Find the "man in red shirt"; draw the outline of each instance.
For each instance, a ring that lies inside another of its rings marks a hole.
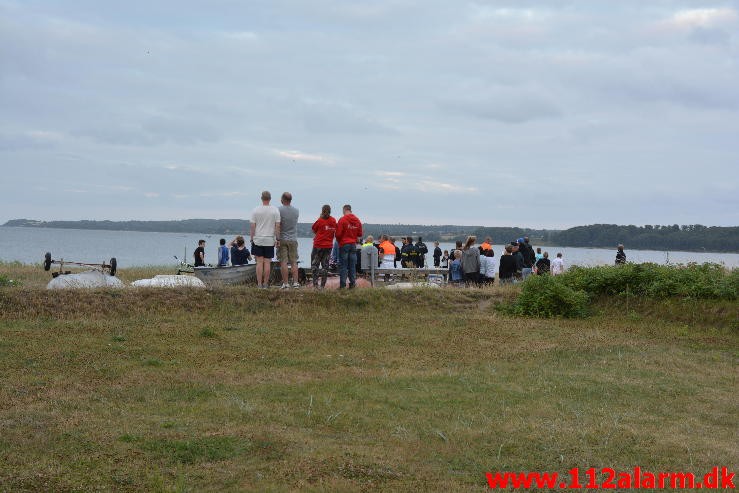
[[[337,224],[336,236],[339,246],[339,255],[340,267],[339,271],[340,279],[339,289],[346,288],[347,273],[349,278],[349,289],[354,288],[356,283],[356,245],[363,235],[362,223],[352,212],[351,205],[347,204],[343,206],[343,215],[339,220]]]
[[[312,229],[315,234],[311,256],[312,278],[313,287],[318,289],[318,277],[320,271],[321,279],[321,283],[320,288],[323,289],[326,285],[329,260],[333,246],[337,226],[337,222],[331,215],[331,207],[328,205],[323,205],[320,217],[313,224]]]

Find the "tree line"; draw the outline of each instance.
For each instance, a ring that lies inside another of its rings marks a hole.
[[[723,227],[696,225],[647,225],[643,226],[606,224],[579,226],[563,230],[529,229],[518,227],[494,227],[443,225],[364,224],[365,234],[380,235],[423,237],[424,241],[449,241],[463,240],[469,235],[476,235],[480,242],[489,235],[497,245],[528,235],[534,244],[579,247],[600,247],[611,248],[622,242],[628,249],[691,251],[739,252],[739,227]],[[163,221],[41,221],[25,219],[13,219],[3,225],[10,227],[32,227],[153,232],[196,233],[224,235],[248,234],[250,221],[241,219],[194,219]],[[311,223],[298,223],[298,237],[312,237]]]

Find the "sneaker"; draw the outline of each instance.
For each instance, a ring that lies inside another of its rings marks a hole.
[[[280,287],[280,289],[288,289],[290,287],[287,283],[283,283]]]
[[[292,285],[292,288],[300,288],[301,286],[298,282],[294,282]]]

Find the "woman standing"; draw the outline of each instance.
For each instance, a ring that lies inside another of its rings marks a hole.
[[[314,288],[318,288],[318,277],[320,271],[321,279],[320,289],[323,289],[326,285],[328,269],[336,231],[337,227],[337,221],[331,215],[331,207],[328,205],[323,205],[320,217],[312,224],[312,229],[315,234],[313,242],[313,247],[311,255],[312,283]]]
[[[516,271],[516,262],[512,254],[513,248],[511,244],[505,246],[505,250],[499,261],[499,282],[501,285],[505,284],[509,284],[513,282],[513,277]]]
[[[461,261],[464,274],[464,278],[467,286],[475,286],[478,284],[480,268],[480,253],[478,248],[472,247],[476,241],[476,236],[468,236],[468,237],[462,250],[462,257]]]

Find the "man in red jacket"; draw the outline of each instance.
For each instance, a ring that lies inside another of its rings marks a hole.
[[[362,223],[352,212],[350,204],[343,205],[343,216],[339,219],[336,232],[336,239],[339,245],[340,275],[340,283],[339,288],[342,289],[346,287],[347,272],[349,277],[349,289],[354,288],[356,283],[356,245],[358,240],[363,236]]]

